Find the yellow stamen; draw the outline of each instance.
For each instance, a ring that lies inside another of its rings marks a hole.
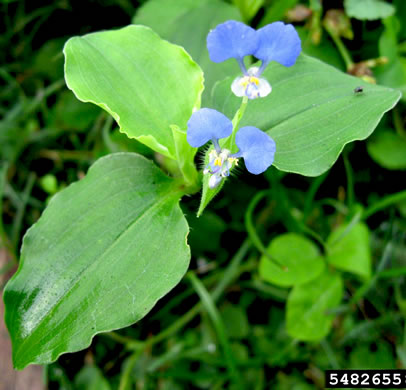
[[[214,162],[214,165],[217,166],[221,167],[222,165],[222,161],[220,157],[217,157]]]
[[[241,84],[243,87],[247,87],[249,83],[250,84],[256,84],[254,85],[258,86],[260,82],[258,78],[254,76],[246,76],[241,80]]]

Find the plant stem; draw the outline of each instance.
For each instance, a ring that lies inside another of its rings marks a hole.
[[[329,34],[330,36],[333,40],[346,66],[347,71],[349,71],[354,65],[354,63],[347,49],[338,35],[327,26],[325,25],[326,30]]]
[[[303,215],[303,219],[305,222],[310,213],[312,208],[313,201],[317,192],[327,177],[328,173],[329,172],[327,172],[323,174],[314,179],[311,183],[305,199]]]
[[[351,211],[354,201],[354,182],[352,169],[348,158],[348,152],[344,150],[343,157],[346,175],[347,177],[347,195],[348,207]]]
[[[406,190],[393,194],[389,195],[388,195],[369,207],[365,210],[362,216],[362,219],[365,220],[377,212],[378,212],[390,206],[399,202],[404,201],[406,200]]]
[[[129,383],[132,372],[140,354],[141,354],[141,351],[137,351],[133,353],[129,359],[127,364],[124,369],[122,376],[121,376],[118,390],[125,390],[129,388]]]
[[[258,235],[256,230],[254,226],[253,219],[252,217],[255,209],[258,204],[264,197],[271,192],[268,190],[263,190],[256,194],[249,204],[246,210],[245,217],[245,226],[250,239],[259,252],[265,256],[274,264],[278,267],[283,270],[287,270],[285,266],[271,256]]]
[[[239,108],[235,114],[232,121],[233,127],[233,132],[231,136],[226,140],[225,144],[226,148],[233,152],[236,152],[237,150],[235,143],[235,137],[239,127],[240,122],[243,117],[247,107],[248,103],[248,99],[247,97],[243,97],[241,104]]]
[[[23,193],[21,206],[17,210],[12,228],[11,235],[11,241],[16,253],[16,249],[18,245],[23,219],[27,204],[36,178],[35,173],[31,172],[28,177]]]
[[[240,388],[242,388],[242,384],[240,376],[236,366],[236,363],[232,354],[231,348],[222,319],[214,303],[213,298],[201,282],[196,276],[193,272],[188,273],[188,277],[200,298],[202,303],[209,315],[212,321],[219,339],[220,344],[221,343],[226,360],[230,376],[235,384]]]
[[[398,135],[404,139],[406,140],[406,132],[404,127],[403,122],[399,109],[396,107],[392,110],[393,116],[393,120],[394,126]]]

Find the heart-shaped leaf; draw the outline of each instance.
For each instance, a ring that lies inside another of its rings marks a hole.
[[[371,252],[368,226],[362,223],[358,223],[353,226],[342,225],[336,230],[331,233],[327,240],[327,244],[329,249],[327,257],[327,261],[332,265],[337,268],[344,271],[351,272],[360,276],[365,279],[369,279],[371,276]]]
[[[317,246],[311,241],[305,237],[295,233],[286,233],[279,236],[272,240],[269,246],[268,251],[269,255],[280,265],[279,267],[266,256],[262,256],[260,260],[259,273],[262,278],[267,281],[283,287],[298,285],[308,282],[314,279],[323,272],[325,266],[324,261],[320,254]],[[283,269],[281,265],[287,268]]]
[[[337,273],[331,273],[327,270],[317,278],[305,284],[298,285],[294,287],[289,295],[287,303],[287,330],[290,336],[303,341],[317,341],[323,339],[328,333],[331,327],[334,317],[333,315],[327,313],[328,309],[332,309],[340,303],[343,291],[343,285],[341,276]]]
[[[110,113],[117,121],[121,130],[131,138],[135,138],[158,152],[176,160],[175,145],[170,126],[175,125],[184,130],[194,108],[198,108],[203,87],[203,75],[201,70],[184,49],[161,39],[157,34],[147,27],[132,25],[115,31],[105,31],[72,38],[65,44],[65,74],[67,85],[80,100],[97,104]]]
[[[161,297],[174,287],[185,273],[189,263],[190,251],[186,241],[188,225],[178,204],[181,195],[174,181],[166,176],[150,161],[136,154],[128,153],[118,153],[101,158],[90,169],[86,177],[54,196],[40,219],[24,236],[19,270],[7,285],[4,294],[6,309],[5,320],[12,340],[14,366],[19,370],[31,363],[42,364],[52,362],[62,353],[77,351],[88,346],[95,334],[127,326],[144,317]]]

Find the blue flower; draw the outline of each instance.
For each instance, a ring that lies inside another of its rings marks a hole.
[[[213,109],[203,108],[193,113],[187,124],[187,142],[193,147],[198,147],[202,146],[211,140],[216,144],[218,139],[225,138],[232,134],[233,126],[230,120],[223,114]]]
[[[272,88],[266,79],[260,77],[263,72],[270,61],[275,61],[287,67],[292,66],[295,62],[301,51],[301,41],[294,27],[290,24],[286,25],[282,22],[275,22],[264,27],[256,31],[250,27],[240,22],[234,21],[228,21],[219,25],[207,35],[207,46],[211,60],[215,62],[222,62],[230,58],[236,59],[244,75],[236,78],[232,84],[232,90],[235,95],[241,97],[245,96],[251,99],[267,96],[271,92]],[[252,55],[263,62],[260,67],[252,67],[247,70],[244,63],[244,57],[248,55]]]
[[[242,128],[237,132],[235,142],[239,149],[239,151],[232,156],[236,158],[240,157],[244,158],[245,165],[248,171],[253,174],[260,174],[273,164],[276,147],[274,140],[268,135],[256,127],[248,126]]]
[[[210,188],[216,188],[224,178],[229,176],[231,170],[234,165],[238,165],[238,158],[242,157],[249,172],[255,174],[259,174],[265,171],[273,162],[275,151],[275,143],[267,134],[256,128],[249,126],[241,128],[237,133],[235,140],[236,144],[239,149],[238,153],[232,154],[230,150],[220,147],[219,143],[219,139],[228,137],[232,134],[233,128],[232,121],[219,112],[213,109],[204,108],[193,113],[187,124],[187,140],[190,145],[194,147],[199,147],[212,140],[214,147],[209,153],[209,160],[203,171],[204,174],[211,174],[208,183]]]

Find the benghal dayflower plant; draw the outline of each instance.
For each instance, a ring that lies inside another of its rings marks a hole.
[[[257,31],[241,22],[230,20],[219,25],[208,34],[207,41],[207,46],[210,58],[214,62],[219,63],[231,58],[235,58],[239,65],[243,74],[235,79],[231,87],[234,94],[239,97],[247,96],[250,99],[267,96],[272,91],[272,87],[266,79],[260,77],[267,66],[271,61],[275,61],[286,67],[293,66],[301,51],[301,41],[296,31],[292,25],[281,22],[270,23]],[[244,61],[244,57],[252,55],[262,62],[260,67],[253,66],[247,70]]]
[[[114,31],[103,31],[72,38],[65,44],[65,79],[68,86],[80,100],[97,104],[113,116],[123,134],[142,143],[159,154],[162,170],[151,160],[133,152],[112,153],[97,160],[82,180],[56,194],[39,220],[27,233],[23,241],[19,270],[8,283],[3,295],[6,308],[5,320],[12,340],[14,366],[20,370],[30,363],[44,364],[54,361],[62,354],[86,348],[96,334],[129,326],[144,317],[158,301],[180,281],[188,269],[191,253],[187,240],[189,225],[180,204],[182,197],[198,192],[201,185],[195,165],[196,149],[211,141],[214,145],[206,151],[202,194],[198,215],[202,213],[238,162],[244,162],[248,171],[256,175],[264,172],[274,161],[275,143],[268,134],[271,129],[277,140],[279,169],[309,176],[318,176],[331,167],[346,143],[358,139],[363,139],[373,131],[380,119],[400,98],[399,92],[377,86],[364,88],[362,96],[353,97],[359,81],[307,56],[298,65],[297,72],[301,77],[290,77],[296,70],[282,69],[274,79],[290,85],[282,91],[283,102],[269,98],[256,103],[250,100],[270,94],[271,86],[261,75],[272,60],[290,68],[300,54],[300,41],[292,26],[275,22],[256,31],[240,22],[228,21],[218,26],[208,35],[207,42],[211,60],[221,62],[235,57],[244,73],[232,82],[232,91],[242,99],[220,93],[213,101],[216,107],[233,106],[236,100],[242,100],[232,120],[214,109],[200,108],[204,76],[201,69],[181,46],[171,44],[146,26],[133,25]],[[323,274],[317,293],[330,284],[340,289],[339,276]],[[251,55],[263,62],[260,66],[246,69],[244,58]],[[249,104],[250,122],[238,127]],[[273,128],[255,128],[260,123],[279,123]],[[323,307],[315,319],[323,318],[327,307]],[[340,305],[338,299],[332,303],[332,308]],[[141,349],[153,345],[146,341]],[[220,82],[228,87],[230,79]],[[322,328],[327,330],[331,324],[327,322]]]
[[[220,147],[219,139],[226,138],[232,135],[233,127],[231,120],[221,113],[213,109],[203,108],[193,114],[188,122],[187,136],[187,140],[191,146],[196,147],[202,146],[211,140],[214,147],[209,153],[209,161],[202,173],[211,175],[208,183],[210,188],[214,188],[219,185],[222,179],[229,176],[230,170],[233,166],[238,164],[238,158],[243,158],[248,171],[253,174],[259,174],[265,171],[272,163],[274,159],[275,149],[275,142],[265,133],[255,127],[249,126],[243,127],[236,133],[235,142],[239,149],[238,152],[232,154],[230,150]]]

